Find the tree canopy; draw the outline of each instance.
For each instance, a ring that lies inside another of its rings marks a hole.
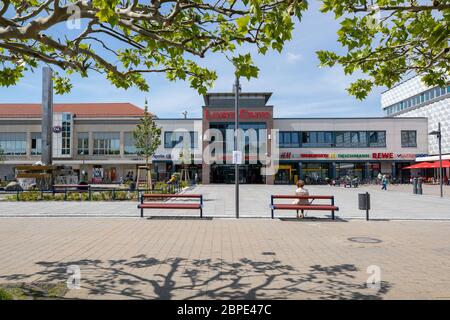
[[[338,64],[342,65],[346,74],[361,72],[367,76],[353,82],[348,89],[349,93],[360,99],[365,98],[374,86],[385,86],[389,88],[410,75],[420,75],[425,83],[431,86],[445,86],[449,80],[450,62],[449,47],[450,25],[450,0],[419,1],[415,0],[323,0],[322,12],[333,12],[336,18],[341,20],[338,35],[338,41],[343,45],[345,53],[341,54],[331,51],[317,51],[321,65],[330,67]]]
[[[67,76],[75,72],[86,78],[91,70],[104,74],[116,87],[127,89],[133,85],[146,92],[150,88],[142,74],[149,73],[164,73],[169,80],[185,79],[200,93],[204,93],[217,77],[215,72],[198,64],[208,52],[224,53],[236,67],[238,76],[256,77],[259,69],[253,65],[251,55],[240,50],[247,44],[256,46],[260,54],[264,54],[269,50],[281,51],[285,42],[291,39],[295,19],[300,19],[303,10],[307,9],[307,2],[303,0],[215,0],[211,1],[191,0],[153,0],[149,1],[127,0],[30,0],[26,1],[4,0],[0,12],[0,86],[8,86],[16,84],[28,70],[34,71],[42,62],[55,67],[55,92],[60,94],[70,91],[72,84]]]

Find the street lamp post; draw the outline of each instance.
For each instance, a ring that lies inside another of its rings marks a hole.
[[[234,144],[235,156],[234,154],[235,170],[235,204],[236,218],[239,218],[239,165],[238,160],[240,160],[237,154],[238,150],[238,140],[239,118],[239,99],[240,89],[239,76],[236,75],[234,90],[235,96],[235,125]]]
[[[443,197],[443,181],[442,177],[443,175],[442,152],[442,147],[441,143],[442,137],[441,127],[441,123],[439,121],[438,125],[438,129],[439,130],[430,132],[429,135],[436,135],[437,139],[438,137],[439,158],[439,172],[440,190],[440,197]]]

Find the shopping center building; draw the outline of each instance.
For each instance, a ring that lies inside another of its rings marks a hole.
[[[254,183],[281,184],[294,183],[299,177],[310,183],[322,183],[327,178],[333,179],[345,176],[356,177],[362,180],[375,178],[379,172],[404,180],[409,179],[410,170],[400,170],[415,161],[416,157],[428,155],[428,123],[426,117],[333,118],[274,118],[274,107],[268,103],[272,93],[241,93],[239,115],[240,127],[243,131],[243,162],[240,166],[241,183]],[[55,104],[53,120],[53,161],[55,165],[64,165],[73,169],[75,180],[87,180],[92,183],[115,183],[132,172],[136,178],[137,166],[145,162],[135,148],[132,133],[143,112],[141,108],[127,103],[105,104]],[[157,118],[157,124],[162,127],[161,144],[152,160],[155,173],[159,180],[166,180],[174,172],[178,172],[183,168],[187,169],[191,178],[195,176],[204,183],[234,183],[234,166],[232,162],[233,136],[228,134],[234,127],[234,95],[230,93],[211,93],[205,95],[201,118]],[[40,160],[41,148],[41,106],[37,104],[0,104],[0,147],[4,151],[3,161],[0,165],[0,179],[13,179],[15,170],[18,165],[35,163]],[[180,160],[186,146],[182,139],[189,140],[190,161]],[[272,165],[276,163],[276,172],[268,175],[262,174],[268,165],[268,158]],[[210,148],[214,144],[221,143],[221,148]],[[256,150],[258,156],[254,157],[250,150]]]
[[[440,122],[441,127],[441,146],[443,159],[450,159],[450,85],[443,87],[436,86],[430,87],[423,83],[420,76],[415,76],[382,93],[381,98],[381,107],[387,117],[426,117],[428,120],[428,132],[437,131]],[[429,156],[417,158],[417,161],[434,161],[438,160],[439,149],[438,138],[434,135],[428,135]],[[450,167],[443,170],[446,177],[450,176]]]

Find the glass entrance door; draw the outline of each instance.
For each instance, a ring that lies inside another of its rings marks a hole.
[[[235,183],[235,169],[234,165],[211,165],[211,183],[227,184],[231,184]],[[264,183],[264,178],[261,174],[261,164],[254,164],[250,165],[239,165],[239,178],[241,184],[260,184]]]

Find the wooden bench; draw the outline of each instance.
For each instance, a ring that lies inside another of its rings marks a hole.
[[[286,195],[271,195],[271,214],[272,220],[274,217],[274,210],[294,210],[304,212],[304,210],[310,210],[331,211],[332,219],[335,220],[335,216],[334,212],[340,209],[334,205],[334,196],[325,196],[317,195],[313,196],[313,195],[308,196]],[[313,200],[320,199],[331,200],[331,204],[311,204],[313,203],[307,204],[275,204],[273,199],[302,199]]]
[[[200,218],[204,217],[203,216],[203,196],[198,194],[142,194],[141,196],[140,203],[138,207],[141,211],[141,217],[145,216],[144,215],[144,209],[195,209],[200,210]],[[160,202],[145,202],[145,199],[170,199],[173,198],[198,199],[201,201],[198,203],[182,203]]]

